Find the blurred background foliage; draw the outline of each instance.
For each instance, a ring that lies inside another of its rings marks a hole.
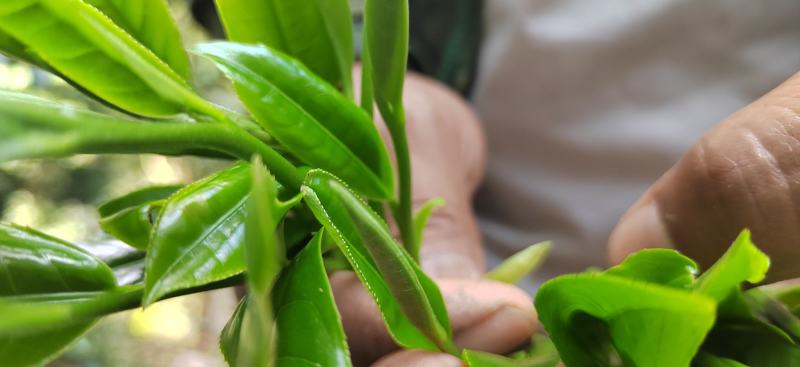
[[[47,233],[99,251],[114,247],[113,240],[99,228],[96,206],[105,201],[133,190],[152,185],[190,183],[230,163],[222,161],[150,155],[140,156],[105,156],[83,155],[61,160],[28,160],[0,164],[0,220],[33,227]],[[121,313],[102,320],[84,337],[71,346],[65,354],[49,365],[64,367],[70,366],[163,367],[226,366],[218,349],[218,335],[235,307],[237,300],[231,289],[222,290],[177,298],[153,305],[147,309]],[[61,79],[17,61],[0,57],[0,89],[20,91],[112,113],[109,109],[84,97]],[[195,88],[205,97],[218,103],[237,108],[235,97],[214,66],[194,59]],[[192,45],[210,37],[192,18],[189,0],[170,1],[174,16],[180,27],[186,45]]]

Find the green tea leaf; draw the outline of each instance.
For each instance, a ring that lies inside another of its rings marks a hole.
[[[285,260],[285,248],[279,226],[281,220],[290,207],[301,199],[299,195],[288,204],[279,202],[277,198],[277,185],[264,167],[260,160],[256,157],[251,165],[252,187],[245,230],[245,248],[249,296],[242,325],[237,362],[245,366],[272,366],[275,360],[275,330],[271,295],[274,284]]]
[[[800,345],[779,335],[771,328],[762,323],[751,320],[741,320],[735,321],[729,320],[716,326],[708,336],[707,340],[704,344],[703,349],[718,356],[735,360],[750,367],[768,367],[777,366],[796,367],[800,366]]]
[[[455,353],[455,348],[452,343],[449,322],[440,291],[434,282],[424,274],[415,262],[392,238],[387,225],[363,202],[341,182],[329,173],[319,170],[313,170],[308,173],[302,190],[306,203],[349,260],[361,281],[366,285],[379,307],[389,332],[399,344],[407,348],[416,348],[430,350],[440,350]]]
[[[105,14],[116,24],[155,54],[185,80],[189,81],[191,77],[189,60],[181,40],[177,25],[170,15],[169,6],[165,0],[84,0],[89,4],[95,7]]]
[[[617,351],[625,366],[688,366],[715,320],[715,302],[709,297],[655,284],[612,275],[595,273],[562,276],[546,282],[539,290],[535,302],[539,318],[554,342],[566,366],[610,366],[610,354],[613,349]]]
[[[725,254],[707,271],[699,278],[695,287],[695,292],[704,294],[724,303],[737,295],[740,291],[740,284],[746,281],[754,284],[764,279],[770,263],[769,258],[752,243],[749,230],[743,230]]]
[[[232,41],[251,44],[263,44],[271,48],[279,50],[301,61],[312,71],[335,86],[342,87],[347,95],[352,95],[351,71],[353,64],[353,43],[351,14],[348,0],[311,0],[307,1],[277,0],[258,1],[254,0],[216,0],[228,38]]]
[[[646,249],[628,256],[622,264],[612,267],[604,273],[608,274],[648,282],[681,289],[689,290],[694,286],[698,268],[695,262],[674,250],[666,249]]]
[[[104,231],[134,247],[145,251],[149,243],[150,233],[154,222],[164,204],[164,200],[180,189],[181,186],[158,186],[141,189],[110,201],[100,206],[98,210],[101,217],[99,224]]]
[[[115,284],[115,279],[110,269],[100,260],[73,245],[29,228],[0,224],[0,275],[0,297],[46,293],[92,291],[112,288]]]
[[[507,283],[512,284],[517,282],[525,276],[535,270],[538,265],[542,262],[549,252],[552,246],[550,242],[546,241],[532,245],[525,249],[514,254],[494,269],[486,274],[484,278]]]
[[[277,358],[278,365],[285,365],[288,358],[305,361],[310,365],[327,366],[351,366],[348,347],[338,311],[336,307],[321,255],[321,245],[324,234],[322,229],[282,273],[275,287],[273,296],[278,333]]]
[[[68,243],[27,228],[0,224],[0,296],[4,297],[61,292],[79,292],[109,289],[115,285],[115,279],[110,269],[99,260],[82,250]],[[32,331],[25,335],[0,335],[0,359],[4,366],[14,367],[43,364],[71,343],[91,327],[93,321],[66,325],[58,325],[46,330]],[[7,321],[16,319],[22,315],[12,312],[5,312],[2,319]]]
[[[244,226],[246,214],[246,205],[250,190],[250,165],[240,163],[187,186],[170,197],[166,202],[155,224],[146,259],[144,306],[149,305],[171,292],[224,279],[243,272],[245,268],[244,249]]]
[[[0,5],[0,29],[27,47],[56,71],[81,87],[109,103],[136,114],[154,117],[163,117],[191,111],[222,119],[226,118],[217,109],[194,93],[182,78],[154,54],[138,42],[97,9],[80,0],[5,0]]]
[[[403,126],[405,122],[402,99],[403,87],[407,64],[409,24],[407,0],[366,0],[364,6],[364,46],[365,60],[369,62],[364,67],[369,68],[368,75],[372,78],[374,98],[380,112],[387,124]]]
[[[414,244],[410,251],[413,258],[418,260],[419,259],[421,247],[424,239],[424,232],[430,217],[434,210],[447,204],[444,199],[440,197],[435,197],[425,202],[418,210],[414,216],[413,220],[414,226]]]
[[[237,92],[245,105],[270,135],[280,142],[294,155],[309,165],[330,171],[348,182],[357,191],[372,198],[386,199],[393,195],[393,176],[386,149],[373,123],[363,111],[329,85],[314,75],[301,64],[281,53],[262,46],[253,46],[224,42],[213,42],[198,46],[197,52],[215,62],[232,81]]]
[[[247,306],[248,296],[244,296],[240,301],[233,313],[221,332],[219,339],[219,346],[224,358],[228,365],[234,367],[239,366],[238,361],[239,346],[241,339],[241,330],[244,317]]]

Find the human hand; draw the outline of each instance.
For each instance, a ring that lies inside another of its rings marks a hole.
[[[675,247],[707,268],[724,252],[739,232],[746,227],[752,230],[754,242],[770,256],[772,264],[769,275],[771,281],[800,277],[800,74],[796,74],[786,82],[755,102],[732,115],[706,134],[681,160],[661,177],[622,218],[609,239],[610,260],[618,263],[628,254],[645,247]]]
[[[462,99],[433,80],[412,75],[407,78],[404,96],[407,117],[409,146],[411,155],[414,205],[418,206],[433,197],[443,197],[448,205],[436,210],[429,220],[421,253],[421,265],[426,272],[437,280],[446,303],[456,344],[463,347],[500,353],[508,352],[529,339],[537,323],[532,301],[522,290],[509,285],[480,279],[485,270],[479,231],[471,205],[472,196],[482,177],[485,157],[485,143],[478,119]],[[435,366],[460,365],[458,358],[442,354],[414,351],[394,352],[399,348],[388,335],[376,305],[352,272],[338,272],[331,275],[331,281],[337,305],[340,311],[355,366],[365,366],[386,355],[376,366]],[[387,133],[383,130],[384,141],[390,144]]]

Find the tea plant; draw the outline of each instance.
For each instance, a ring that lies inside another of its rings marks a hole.
[[[343,266],[354,272],[376,300],[389,333],[401,347],[459,354],[469,366],[554,366],[561,358],[567,366],[650,366],[797,365],[800,323],[788,309],[800,305],[793,289],[740,291],[740,282],[762,280],[769,261],[743,235],[720,262],[697,279],[694,262],[670,250],[643,251],[610,270],[562,277],[544,284],[535,302],[552,341],[537,334],[531,348],[508,357],[458,349],[454,342],[439,287],[420,268],[417,261],[426,220],[439,201],[432,201],[413,217],[411,205],[411,174],[402,97],[408,42],[408,3],[402,0],[366,0],[361,99],[354,102],[352,25],[347,0],[216,0],[229,40],[194,45],[192,52],[212,62],[226,75],[249,114],[240,114],[203,99],[192,89],[189,59],[164,0],[4,0],[0,5],[0,51],[53,73],[110,108],[97,112],[20,93],[0,91],[0,160],[57,158],[80,154],[143,154],[188,155],[229,159],[230,167],[184,187],[147,187],[99,206],[102,229],[139,251],[134,257],[104,261],[73,244],[12,223],[0,226],[0,366],[24,366],[46,363],[105,315],[152,304],[167,298],[233,285],[246,285],[248,291],[219,338],[224,358],[233,366],[350,366],[349,351],[326,273]],[[541,260],[547,244],[522,251],[486,277],[514,283]],[[372,120],[376,105],[393,141],[396,172]],[[144,275],[135,282],[120,283],[113,273],[134,267]],[[399,244],[384,220],[383,205],[388,205],[399,230]]]

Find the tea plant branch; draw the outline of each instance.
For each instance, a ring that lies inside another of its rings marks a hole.
[[[40,158],[61,157],[82,153],[125,153],[190,154],[205,150],[224,153],[242,160],[249,160],[254,153],[260,155],[280,182],[291,189],[299,190],[304,175],[291,163],[270,147],[234,124],[207,124],[172,122],[146,122],[108,116],[81,109],[61,106],[48,101],[22,94],[2,92],[0,96],[0,118],[4,121],[0,128],[0,160],[4,161],[23,158]]]
[[[392,204],[393,215],[397,224],[402,242],[406,249],[411,250],[416,246],[414,243],[414,232],[412,216],[412,194],[411,165],[404,117],[401,112],[399,118],[403,120],[387,124],[393,144],[397,166],[398,186],[397,198]]]

